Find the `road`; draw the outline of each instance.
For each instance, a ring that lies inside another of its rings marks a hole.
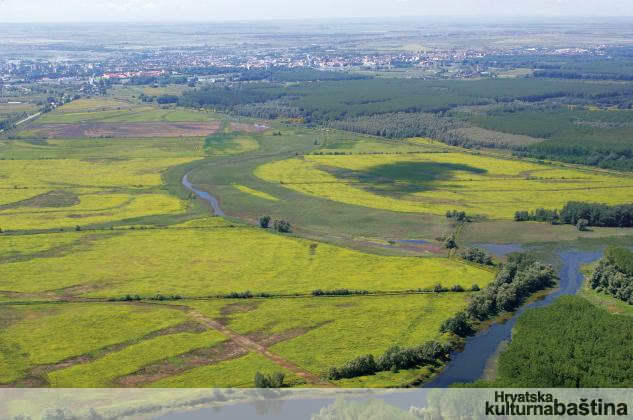
[[[18,126],[31,120],[41,115],[41,112],[38,112],[38,113],[31,115],[15,123],[15,126]],[[0,129],[0,133],[2,133],[6,130],[3,129]]]

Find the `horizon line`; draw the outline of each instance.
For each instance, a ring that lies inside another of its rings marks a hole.
[[[135,19],[129,20],[11,20],[4,21],[0,17],[0,23],[7,24],[166,24],[217,23],[290,22],[302,22],[311,21],[315,22],[332,21],[367,21],[371,20],[378,21],[427,19],[431,18],[454,19],[485,19],[489,20],[510,19],[519,19],[523,20],[536,19],[556,19],[565,20],[588,19],[616,19],[620,20],[633,18],[633,14],[629,15],[610,15],[580,14],[576,15],[562,14],[543,14],[535,13],[532,14],[438,14],[403,16],[328,17],[321,17],[317,18],[305,17],[255,18],[249,18],[237,19],[233,18],[221,19],[181,19],[177,20],[161,19],[139,20]]]

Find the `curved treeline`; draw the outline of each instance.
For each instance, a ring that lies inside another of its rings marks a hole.
[[[381,371],[396,371],[400,369],[408,369],[430,365],[434,366],[441,362],[448,360],[450,351],[450,347],[434,341],[429,341],[419,346],[406,348],[402,348],[398,346],[391,347],[383,354],[376,359],[373,355],[369,354],[358,357],[345,363],[339,367],[334,367],[330,368],[327,374],[327,378],[331,380],[336,380],[361,376],[371,375]]]
[[[633,204],[609,205],[601,203],[573,202],[569,202],[560,210],[539,209],[532,211],[517,211],[515,214],[515,222],[530,221],[546,222],[554,224],[564,224],[579,225],[579,222],[585,221],[587,226],[602,227],[633,227]]]
[[[591,288],[599,292],[605,293],[629,304],[633,304],[633,253],[627,249],[616,247],[609,247],[605,253],[605,257],[599,262],[592,275],[589,283]]]
[[[465,311],[444,322],[441,328],[441,332],[450,332],[459,336],[466,336],[474,331],[473,325],[478,322],[484,321],[505,311],[515,311],[531,294],[554,286],[558,277],[552,266],[542,264],[527,254],[513,254],[508,257],[508,261],[502,265],[494,281],[474,297]]]

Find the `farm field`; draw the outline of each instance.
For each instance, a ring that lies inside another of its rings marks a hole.
[[[0,141],[0,185],[5,192],[0,203],[0,279],[0,355],[3,359],[0,384],[16,386],[89,387],[126,386],[145,387],[252,386],[255,373],[285,372],[288,385],[354,386],[355,381],[323,382],[324,366],[334,366],[367,352],[379,354],[394,344],[417,345],[428,340],[445,340],[438,325],[465,306],[471,292],[430,292],[436,286],[484,287],[494,277],[493,270],[447,258],[443,252],[401,247],[380,238],[359,236],[342,242],[298,234],[284,235],[250,226],[246,217],[211,217],[206,206],[181,187],[180,178],[189,170],[196,187],[207,187],[204,168],[234,168],[211,180],[213,190],[218,185],[252,204],[259,213],[259,201],[282,206],[290,197],[252,183],[258,179],[242,167],[315,149],[315,138],[326,139],[328,147],[339,148],[338,139],[306,129],[284,129],[282,135],[272,135],[265,124],[246,120],[227,122],[214,116],[208,120],[219,128],[215,135],[178,137],[90,138],[85,132],[73,138],[26,139],[41,119],[20,130],[26,135]],[[147,109],[128,98],[134,111],[123,111],[117,97],[74,101],[46,115],[48,125],[58,127],[86,124],[138,125],[153,122],[163,110]],[[393,385],[413,382],[428,371],[424,369],[357,379],[360,384]],[[361,293],[333,298],[311,296],[314,290],[347,289]],[[358,146],[354,135],[343,142],[357,150],[388,149],[381,140]],[[389,319],[391,327],[377,334],[367,327],[380,320]],[[402,144],[407,150],[426,150],[430,142]],[[231,294],[262,295],[258,298],[230,299]],[[320,342],[318,351],[304,351],[309,342]],[[345,242],[362,243],[361,247],[344,247]],[[190,111],[173,108],[169,112],[186,114]],[[221,195],[223,205],[233,200]],[[449,225],[443,222],[438,235]],[[419,225],[421,218],[409,219]]]
[[[488,223],[507,229],[515,210],[560,206],[569,200],[593,197],[613,204],[633,200],[627,178],[616,174],[470,152],[426,138],[388,140],[329,129],[317,129],[170,107],[161,108],[138,101],[139,89],[116,89],[109,97],[75,100],[17,129],[16,136],[0,140],[0,326],[0,384],[14,386],[91,387],[250,387],[257,373],[284,373],[286,386],[331,386],[348,387],[408,385],[433,378],[442,364],[338,380],[326,380],[328,370],[368,353],[378,357],[392,346],[413,347],[431,340],[446,344],[451,335],[439,332],[444,321],[465,309],[471,299],[496,276],[496,268],[467,263],[443,247],[446,236],[457,233],[463,243],[474,243],[478,228]],[[214,195],[225,216],[211,216],[209,205],[181,184],[185,173],[195,188]],[[259,227],[260,216],[291,222],[290,234]],[[461,210],[483,218],[465,226],[445,217],[446,210]],[[164,129],[169,126],[201,124],[214,130],[180,135]],[[93,137],[84,127],[111,127],[114,137]],[[60,131],[60,138],[36,138],[37,127]],[[595,236],[620,234],[611,229],[586,233]],[[564,231],[573,241],[581,234]]]
[[[302,193],[319,196],[335,201],[400,212],[415,212],[441,215],[456,208],[471,215],[479,215],[494,219],[511,219],[516,211],[540,208],[560,208],[569,201],[591,201],[615,204],[633,201],[632,186],[625,177],[586,170],[562,167],[455,151],[449,153],[435,152],[406,155],[356,155],[352,156],[312,155],[270,163],[257,168],[256,175],[262,179]]]
[[[57,293],[62,295],[70,290],[79,290],[78,296],[117,298],[130,294],[149,298],[157,294],[168,296],[202,297],[249,291],[255,294],[264,293],[276,295],[308,294],[317,289],[328,290],[342,288],[375,292],[402,292],[408,290],[431,289],[438,283],[449,287],[459,284],[467,289],[476,284],[483,286],[491,280],[493,274],[480,268],[444,258],[423,258],[378,256],[311,241],[271,234],[250,227],[211,226],[207,228],[173,225],[168,228],[156,229],[91,232],[72,232],[24,236],[9,242],[12,250],[5,258],[10,260],[0,266],[0,290],[15,293]],[[42,242],[56,244],[54,237],[60,237],[54,249],[39,248]],[[327,270],[332,264],[337,270]]]
[[[396,296],[319,297],[280,299],[223,299],[207,301],[180,301],[174,304],[82,303],[60,305],[42,304],[4,306],[2,312],[3,330],[0,336],[5,361],[0,380],[6,384],[94,387],[121,385],[164,387],[249,387],[257,371],[268,373],[285,371],[289,383],[301,384],[306,381],[277,363],[200,322],[200,315],[217,320],[239,334],[266,348],[316,377],[324,374],[327,368],[368,352],[379,353],[394,345],[414,345],[432,339],[442,339],[438,329],[446,313],[456,312],[466,304],[464,293]],[[378,385],[396,384],[405,377],[415,381],[413,371],[408,374],[384,374],[372,380]],[[92,336],[81,336],[94,329],[101,332]],[[353,381],[340,381],[340,386],[349,386]],[[306,353],[306,346],[320,350]],[[367,326],[381,324],[379,331]],[[77,315],[82,313],[82,322],[76,322]],[[81,345],[76,343],[82,337]]]
[[[3,230],[22,230],[68,228],[129,219],[152,215],[182,213],[187,205],[177,198],[166,193],[162,186],[161,173],[171,166],[190,162],[193,158],[136,159],[112,159],[106,158],[96,160],[72,159],[6,160],[0,169],[0,187],[5,192],[0,203],[0,225]]]

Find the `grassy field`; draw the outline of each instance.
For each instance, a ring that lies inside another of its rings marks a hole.
[[[403,291],[408,289],[431,288],[439,282],[448,287],[458,284],[466,288],[476,284],[483,286],[491,280],[492,274],[479,268],[444,258],[422,258],[378,256],[297,238],[289,238],[249,227],[187,228],[174,228],[108,232],[97,235],[90,232],[75,232],[49,235],[66,237],[53,255],[45,250],[31,254],[15,262],[8,262],[0,266],[0,290],[25,293],[63,291],[68,288],[81,288],[88,297],[120,297],[129,294],[149,297],[159,293],[164,295],[207,296],[248,291],[255,293],[284,294],[309,294],[312,290],[345,288],[381,292]],[[45,235],[32,235],[21,240],[21,246],[31,250]],[[46,282],[39,281],[44,275]],[[334,266],[336,270],[327,269]]]
[[[271,374],[277,372],[281,372],[285,374],[288,382],[292,383],[297,378],[293,378],[290,372],[286,371],[267,359],[255,353],[251,353],[243,357],[196,368],[179,375],[174,376],[157,381],[148,385],[153,387],[168,388],[176,388],[180,387],[193,388],[197,388],[213,387],[218,388],[241,387],[253,387],[253,378],[258,371],[264,374]]]
[[[393,345],[408,346],[418,345],[428,340],[440,339],[439,327],[447,313],[455,313],[465,307],[469,295],[462,293],[392,296],[325,297],[269,300],[233,307],[227,317],[229,327],[243,334],[259,334],[267,336],[285,335],[290,338],[270,347],[275,352],[317,374],[324,374],[329,367],[337,366],[350,359],[367,353],[380,354]],[[319,349],[313,352],[305,352],[308,347]],[[204,304],[197,304],[196,307],[204,308]]]
[[[393,141],[323,129],[319,130],[141,103],[137,95],[173,93],[176,88],[115,88],[109,97],[76,100],[30,123],[17,138],[0,140],[0,229],[0,383],[21,386],[88,387],[252,387],[255,373],[285,372],[288,386],[322,386],[326,370],[365,353],[377,356],[393,345],[414,346],[429,340],[447,341],[448,337],[438,332],[442,322],[464,308],[475,292],[428,292],[436,286],[486,286],[496,271],[449,257],[441,244],[448,233],[461,232],[460,241],[471,243],[479,229],[505,237],[510,222],[490,220],[462,227],[443,215],[454,208],[496,219],[509,219],[516,210],[558,206],[566,200],[590,197],[612,203],[632,200],[627,178],[611,174],[468,153],[424,138]],[[206,123],[217,123],[217,133],[201,136],[36,139],[32,127],[95,124],[135,127],[139,124]],[[407,385],[434,373],[430,367],[336,381],[334,387]],[[206,204],[180,184],[186,173],[194,186],[217,197],[226,217],[212,217]],[[292,233],[282,234],[256,226],[262,214],[291,222]],[[313,290],[347,289],[355,293],[339,296],[313,296]],[[613,230],[586,232],[590,236],[611,235]],[[564,231],[572,239],[581,233]]]
[[[388,152],[390,145],[380,140],[311,130],[284,128],[281,135],[245,119],[224,123],[219,133],[205,137],[16,139],[0,141],[0,187],[6,192],[1,198],[0,297],[0,354],[4,361],[0,382],[17,386],[92,387],[121,386],[252,386],[255,372],[286,372],[288,384],[303,384],[296,371],[319,377],[326,368],[367,352],[380,353],[392,344],[414,345],[429,339],[445,339],[438,332],[439,323],[465,306],[470,293],[412,293],[419,289],[431,289],[436,285],[485,286],[495,274],[490,270],[447,258],[443,252],[401,247],[384,237],[410,238],[422,229],[431,240],[450,229],[450,223],[406,214],[384,226],[377,222],[389,213],[352,206],[325,211],[332,202],[307,196],[288,207],[299,194],[257,179],[252,172],[260,164],[316,149]],[[129,124],[178,121],[221,121],[216,115],[174,108],[162,109],[135,102],[133,95],[73,101],[33,123],[59,126],[88,123]],[[188,171],[197,188],[221,188],[220,201],[229,210],[245,206],[227,218],[209,217],[201,200],[194,199],[179,183]],[[272,217],[283,217],[289,207],[295,227],[295,234],[282,235],[247,224],[270,210]],[[342,244],[353,243],[361,246],[343,247],[334,236],[311,236],[310,229],[318,224],[334,234],[347,217],[355,219],[353,235],[342,237]],[[395,385],[410,382],[424,372],[410,372],[357,380],[366,384]],[[342,288],[373,293],[332,298],[311,297],[312,290]],[[425,139],[398,144],[405,151],[419,151],[440,147]],[[206,298],[245,291],[273,296],[253,299]],[[162,302],[154,299],[159,295],[205,298]],[[329,214],[338,216],[333,227],[322,223]],[[270,359],[257,345],[271,350],[281,359]],[[139,294],[143,301],[111,301]],[[358,228],[374,218],[373,226]],[[297,366],[291,370],[281,360]]]
[[[38,366],[55,364],[76,357],[85,356],[114,345],[136,341],[154,332],[182,323],[187,319],[184,315],[165,307],[145,307],[117,304],[71,304],[67,305],[55,304],[24,305],[3,306],[0,311],[0,320],[3,326],[0,336],[0,356],[4,362],[0,364],[0,381],[4,383],[11,382],[27,375],[30,370]]]
[[[6,192],[0,202],[0,225],[3,230],[57,229],[130,219],[153,215],[181,213],[186,209],[186,203],[164,192],[161,173],[171,166],[189,163],[193,158],[137,159],[104,159],[64,159],[12,160],[4,161],[0,171],[0,188]]]
[[[113,351],[94,361],[51,372],[47,377],[50,384],[55,387],[104,387],[113,386],[116,379],[134,373],[146,366],[190,352],[196,349],[214,347],[227,339],[219,333],[214,331],[208,331],[201,333],[175,333],[155,337],[130,345],[119,351]]]
[[[560,208],[569,201],[591,201],[615,204],[633,201],[630,185],[624,177],[583,170],[454,151],[450,153],[421,153],[410,155],[356,155],[350,156],[312,155],[270,163],[257,168],[256,175],[262,179],[302,193],[324,197],[334,201],[401,212],[417,212],[441,215],[450,210],[461,209],[472,215],[480,215],[496,219],[511,219],[516,211],[540,208]]]

